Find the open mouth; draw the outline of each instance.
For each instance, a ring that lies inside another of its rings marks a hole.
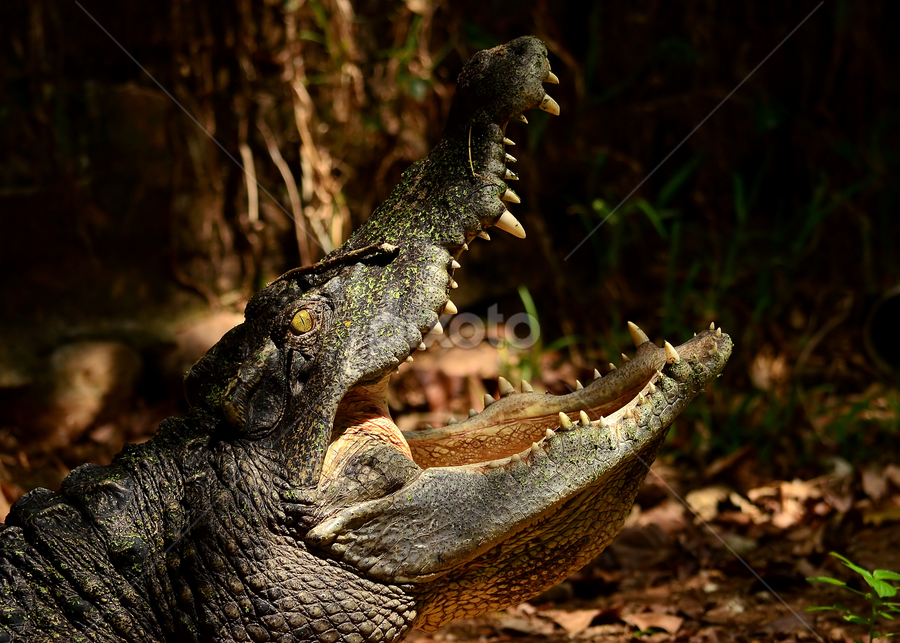
[[[673,367],[688,361],[692,368],[718,372],[731,350],[731,340],[713,325],[689,341],[676,347],[666,342],[662,348],[654,345],[640,328],[629,321],[629,329],[636,348],[635,356],[603,376],[595,369],[593,382],[586,386],[577,381],[569,394],[560,395],[535,394],[528,382],[522,382],[518,391],[502,377],[499,381],[500,400],[486,395],[482,412],[470,411],[469,417],[461,421],[450,420],[446,426],[402,433],[390,417],[386,399],[387,379],[375,385],[357,387],[347,393],[336,414],[330,446],[323,470],[325,479],[330,478],[336,463],[373,440],[392,447],[424,469],[439,467],[461,467],[493,469],[530,461],[546,452],[555,433],[590,428],[595,440],[605,440],[611,449],[618,449],[633,439],[640,430],[665,428],[653,414],[663,408],[683,406],[669,372]],[[492,207],[498,218],[466,236],[469,243],[476,237],[490,241],[487,227],[492,227],[524,239],[526,231],[506,206],[521,200],[505,183],[520,178],[506,166],[517,160],[505,150],[515,143],[505,136],[509,119],[528,124],[521,112],[500,123],[487,142],[473,143],[472,125],[468,130],[468,159],[473,179],[483,180],[497,196]],[[538,89],[539,100],[525,109],[536,108],[558,116],[560,106],[548,95]],[[447,293],[459,287],[453,276],[460,263],[453,257],[447,268]],[[559,80],[551,71],[548,59],[536,65],[544,71],[540,83],[558,84]],[[449,297],[436,315],[459,312]],[[443,334],[439,320],[422,333]],[[478,152],[479,164],[473,163],[473,149],[488,149],[486,156]],[[691,372],[682,368],[677,376],[683,381]],[[464,243],[454,255],[458,256],[469,247]],[[426,349],[424,341],[417,349]]]
[[[335,419],[333,439],[325,465],[326,472],[339,455],[366,441],[375,440],[388,444],[411,459],[421,468],[461,466],[492,469],[530,461],[546,452],[551,439],[559,432],[590,428],[594,439],[605,441],[610,449],[626,448],[641,426],[651,429],[665,427],[654,427],[654,415],[677,401],[672,389],[684,376],[669,371],[685,362],[695,367],[706,362],[715,370],[717,362],[727,359],[731,344],[729,337],[713,325],[677,348],[667,342],[662,348],[653,344],[638,326],[628,323],[636,348],[635,355],[603,376],[596,370],[593,382],[584,387],[577,381],[570,393],[562,395],[534,393],[527,382],[522,382],[519,393],[505,378],[500,380],[500,400],[486,394],[484,409],[461,421],[450,421],[443,427],[401,432],[391,419],[385,396],[387,380],[373,386],[359,387],[348,393],[342,402]]]

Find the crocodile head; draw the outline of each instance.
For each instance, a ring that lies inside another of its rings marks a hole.
[[[543,42],[528,36],[475,55],[463,68],[446,132],[431,154],[405,171],[401,184],[346,244],[314,266],[290,271],[260,292],[247,306],[246,319],[192,368],[185,383],[196,414],[213,418],[221,439],[246,450],[276,473],[241,482],[263,496],[273,489],[278,501],[274,521],[302,550],[378,585],[397,587],[414,602],[406,617],[421,627],[435,628],[448,620],[496,609],[531,597],[590,561],[618,532],[672,419],[721,371],[732,350],[731,338],[712,326],[680,346],[656,347],[637,326],[630,326],[637,354],[620,368],[564,396],[537,395],[524,382],[520,393],[502,380],[502,398],[461,423],[402,434],[390,418],[385,398],[387,380],[399,365],[424,347],[424,335],[441,332],[439,314],[456,312],[448,294],[458,286],[453,276],[469,243],[493,227],[524,238],[525,230],[505,206],[519,199],[506,183],[518,178],[506,166],[516,160],[505,152],[507,123],[534,107],[558,115],[560,107],[545,93],[544,83],[556,83]]]

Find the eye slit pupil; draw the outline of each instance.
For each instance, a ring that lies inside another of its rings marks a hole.
[[[292,319],[291,326],[292,331],[296,334],[303,334],[313,329],[314,325],[314,319],[311,313],[308,310],[304,309],[297,312]]]

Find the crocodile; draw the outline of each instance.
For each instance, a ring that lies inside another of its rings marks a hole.
[[[562,396],[538,394],[523,380],[520,392],[501,379],[499,400],[486,397],[484,411],[442,427],[402,433],[391,419],[386,403],[386,382],[402,362],[411,360],[428,333],[441,333],[440,315],[457,311],[449,297],[467,245],[493,228],[524,238],[524,228],[506,207],[516,202],[505,125],[533,107],[558,115],[560,106],[545,93],[544,84],[560,82],[551,71],[544,43],[532,36],[476,53],[463,67],[443,138],[428,156],[406,170],[397,188],[345,244],[316,264],[289,271],[257,293],[246,306],[245,321],[226,334],[184,377],[190,407],[185,417],[165,419],[151,441],[125,447],[107,467],[87,464],[75,468],[56,491],[34,489],[17,501],[0,533],[0,641],[245,641],[390,642],[402,640],[414,626],[430,631],[453,619],[499,609],[531,598],[591,561],[616,535],[674,417],[720,373],[733,348],[729,336],[713,325],[680,346],[656,346],[638,326],[629,324],[637,351],[624,365]]]

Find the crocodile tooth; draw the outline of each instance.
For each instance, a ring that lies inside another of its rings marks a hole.
[[[521,458],[519,454],[514,454],[510,457],[510,461],[513,462],[518,462],[522,459]]]
[[[469,249],[468,244],[466,243],[463,244],[463,249],[464,251],[468,251]]]
[[[449,285],[451,289],[456,289],[458,288],[458,284],[455,280],[451,279]]]
[[[552,429],[547,428],[545,432],[545,436],[548,440],[553,438],[556,434]],[[567,421],[571,424],[571,423],[570,419],[569,421],[567,415],[566,417]]]
[[[417,350],[421,351],[425,351],[427,348],[427,347],[424,342],[420,342],[420,343],[417,348]]]
[[[548,95],[545,95],[542,102],[538,108],[553,115],[560,115],[560,108],[557,102]]]
[[[594,379],[600,379],[602,376],[598,370],[596,369],[594,369]]]
[[[676,363],[680,361],[680,356],[675,347],[671,345],[668,341],[664,341],[664,346],[667,358],[667,362],[671,364]]]
[[[599,427],[603,428],[607,426],[606,420],[605,420],[604,416],[600,415],[598,422]]]
[[[498,468],[502,465],[502,461],[498,460],[495,460],[488,463],[488,467],[491,469],[495,469]]]
[[[509,146],[516,146],[515,142],[510,139],[506,137],[503,137],[503,144]]]
[[[432,326],[431,332],[436,335],[439,335],[444,333],[443,328],[440,322],[441,321],[437,321],[433,327]]]
[[[517,204],[521,203],[521,200],[515,192],[511,189],[507,188],[501,197],[502,200],[513,203]]]
[[[544,82],[548,82],[552,84],[559,84],[559,80],[557,76],[553,73],[548,71],[548,75]]]
[[[457,269],[461,268],[461,264],[459,264],[459,262],[455,260],[452,260],[451,264],[451,268],[453,269]]]
[[[504,177],[506,181],[512,180],[516,181],[519,180],[519,176],[515,173],[508,169],[506,169],[505,177]]]
[[[617,367],[612,363],[610,362],[609,364],[610,370],[616,370]]]
[[[458,419],[457,421],[453,416],[450,416],[448,419],[447,424],[450,425],[458,423]]]
[[[482,230],[483,231],[479,231],[477,235],[478,237],[487,241],[490,241],[491,239],[488,233]]]
[[[621,355],[623,362],[623,363],[629,361],[630,359],[626,354],[622,353],[619,355]]]
[[[574,390],[581,390],[585,388],[579,380],[576,380],[576,389]]]
[[[492,404],[496,402],[496,400],[490,395],[485,393],[484,398],[484,404],[485,408]]]
[[[656,373],[657,377],[661,380],[663,378],[663,374],[661,370],[657,370]]]
[[[470,408],[469,411],[468,415],[470,418],[476,416],[478,413],[474,408]]]
[[[653,382],[649,382],[648,388],[649,394],[653,394],[656,393],[656,387]]]
[[[494,226],[518,238],[525,238],[526,236],[524,229],[516,218],[507,209],[501,216]],[[512,190],[507,190],[508,194]]]
[[[717,328],[716,331],[716,337],[718,338],[722,336],[722,333],[721,328]]]
[[[638,347],[644,343],[649,342],[649,337],[634,323],[629,321],[627,325],[635,346]]]
[[[431,425],[426,423],[423,427],[427,430],[434,430],[434,427]]]
[[[717,355],[718,350],[717,348],[717,344],[713,342],[712,348],[709,349],[708,354],[709,356],[713,356]]]
[[[537,442],[533,442],[531,446],[531,451],[536,454],[543,452],[540,446]]]
[[[715,323],[713,322],[711,322],[709,328],[709,330],[715,330]]]
[[[590,418],[588,416],[584,410],[581,410],[579,414],[580,421],[582,425],[583,426],[587,426],[591,424]]]
[[[510,383],[510,382],[501,376],[498,379],[499,392],[501,397],[505,397],[511,394],[515,393],[515,389]]]
[[[522,392],[525,393],[533,393],[534,391],[533,387],[532,386],[528,381],[524,380],[522,380],[521,384]]]
[[[644,403],[645,402],[645,398],[643,394],[641,393],[638,394],[638,399],[637,404],[639,405]]]
[[[410,363],[412,363],[414,360],[412,356],[411,355],[406,358],[405,357],[405,362]]]
[[[519,115],[513,117],[514,119],[519,121],[527,125],[528,123],[527,119],[526,118],[523,114],[519,114]]]
[[[624,417],[627,419],[633,419],[634,415],[633,411],[631,407],[626,408],[626,409],[624,413]]]
[[[516,163],[517,159],[513,156],[507,153],[505,155],[505,159],[506,163]]]
[[[458,310],[455,304],[450,300],[448,300],[444,308],[444,313],[453,314],[457,314]]]
[[[559,421],[561,428],[566,429],[570,429],[574,426],[570,418],[563,412],[559,412]],[[551,429],[547,429],[547,436],[548,438],[552,437],[552,433]]]

